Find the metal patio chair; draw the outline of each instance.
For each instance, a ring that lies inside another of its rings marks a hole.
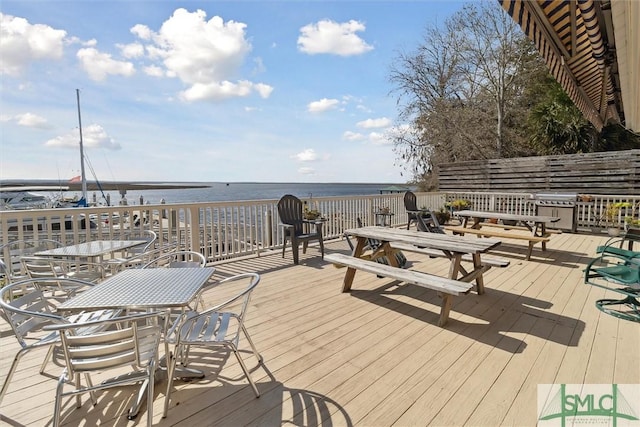
[[[252,293],[260,281],[260,276],[256,273],[243,273],[222,280],[204,289],[215,288],[216,295],[233,294],[227,300],[214,306],[198,311],[189,311],[181,315],[172,326],[167,334],[166,341],[174,345],[174,352],[167,362],[168,372],[168,383],[163,416],[166,417],[169,407],[174,374],[178,359],[186,366],[189,361],[189,351],[191,347],[203,347],[209,349],[224,349],[233,352],[239,363],[256,396],[261,396],[239,351],[239,344],[241,333],[245,337],[259,363],[263,363],[262,357],[258,352],[244,324],[245,317]],[[238,287],[246,282],[238,291]]]
[[[150,260],[147,264],[144,265],[140,268],[157,268],[161,267],[172,268],[182,268],[201,267],[205,267],[207,263],[206,258],[201,253],[187,250],[179,250],[163,254]]]
[[[133,233],[126,236],[126,240],[145,240],[146,243],[126,249],[124,255],[120,257],[115,257],[105,261],[105,265],[114,273],[135,264],[139,264],[140,259],[144,259],[143,263],[151,258],[145,258],[150,252],[156,250],[155,246],[157,241],[157,234],[151,230],[141,230],[143,231]]]
[[[103,320],[117,315],[121,312],[117,310],[101,310],[64,317],[55,312],[55,308],[60,302],[60,290],[66,297],[71,297],[96,285],[89,282],[73,279],[46,278],[42,279],[28,279],[16,282],[6,286],[0,290],[0,313],[4,319],[10,326],[16,339],[21,347],[15,355],[0,392],[0,403],[6,392],[20,360],[26,353],[36,348],[49,347],[49,350],[40,367],[40,374],[44,373],[45,367],[53,352],[53,346],[60,344],[59,334],[54,331],[44,331],[44,326],[52,324],[64,324],[94,320]]]
[[[33,279],[57,277],[58,278],[73,278],[98,283],[107,277],[107,272],[103,264],[82,261],[78,261],[70,259],[64,259],[47,257],[25,256],[20,260],[28,277]]]
[[[153,420],[154,376],[158,360],[158,352],[162,330],[161,312],[153,312],[131,315],[96,321],[68,324],[51,325],[43,329],[59,334],[63,354],[66,366],[59,378],[56,393],[53,423],[54,427],[59,426],[62,408],[62,399],[67,396],[76,396],[76,407],[81,408],[80,394],[89,393],[94,406],[98,403],[94,391],[119,387],[124,385],[141,383],[147,395],[147,426],[151,426]],[[119,368],[118,376],[96,384],[92,382],[90,375],[104,372]],[[67,385],[74,386],[70,391],[64,391]],[[95,328],[93,333],[84,332],[90,328]],[[122,375],[122,368],[127,368],[127,372]],[[81,380],[84,376],[84,384]]]
[[[294,264],[299,264],[299,246],[301,242],[303,246],[303,253],[306,253],[309,241],[318,240],[322,258],[324,258],[324,245],[322,231],[323,221],[319,220],[305,220],[303,214],[303,202],[295,196],[289,194],[282,197],[277,204],[280,221],[284,236],[283,249],[282,253],[284,258],[287,240],[291,241]]]
[[[24,256],[31,256],[35,253],[40,251],[52,249],[63,246],[61,242],[50,239],[26,239],[24,240],[16,240],[0,246],[0,275],[4,275],[5,279],[5,284],[28,278],[27,274],[23,269],[20,258]]]

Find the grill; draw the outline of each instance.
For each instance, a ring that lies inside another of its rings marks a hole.
[[[533,195],[537,215],[558,217],[561,219],[552,225],[552,227],[567,231],[575,232],[577,223],[576,219],[577,209],[576,211],[577,193],[538,193]]]

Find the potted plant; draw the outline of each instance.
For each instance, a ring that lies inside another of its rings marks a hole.
[[[304,219],[309,220],[315,220],[321,217],[322,215],[318,210],[312,209],[314,210],[310,210],[306,207],[303,213],[303,215]]]
[[[631,203],[627,202],[618,202],[614,203],[608,203],[605,207],[604,215],[607,229],[607,233],[611,236],[618,236],[620,233],[620,221],[619,223],[621,209],[626,208],[632,207]]]
[[[636,209],[640,207],[640,202],[633,205],[631,215],[626,215],[624,218],[624,227],[625,231],[627,231],[631,228],[640,228],[640,218],[636,219]]]
[[[469,200],[463,199],[456,199],[444,205],[446,206],[452,211],[458,211],[467,209],[471,207],[471,203]]]
[[[451,215],[449,211],[446,207],[443,207],[438,210],[432,212],[439,224],[442,225],[446,224],[450,219]]]

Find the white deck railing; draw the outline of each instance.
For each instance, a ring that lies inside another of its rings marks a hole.
[[[0,212],[0,245],[18,239],[55,239],[67,244],[110,238],[117,238],[137,230],[152,229],[157,232],[160,244],[178,241],[185,249],[199,250],[211,261],[253,254],[282,247],[283,237],[281,229],[278,225],[277,200],[144,205],[36,210],[17,210]],[[341,238],[345,229],[356,227],[358,217],[366,224],[375,224],[375,213],[379,208],[386,207],[394,214],[391,218],[392,225],[399,226],[406,224],[407,217],[403,201],[403,194],[386,194],[382,195],[335,197],[321,197],[303,200],[308,207],[320,211],[326,219],[324,226],[325,239]],[[472,202],[472,209],[527,214],[534,213],[535,207],[528,193],[417,193],[418,206],[436,210],[444,206],[447,201],[466,199]],[[594,196],[593,202],[577,204],[578,228],[589,228],[602,226],[602,214],[608,203],[627,201],[637,208],[623,208],[619,214],[618,221],[621,226],[626,216],[633,216],[637,219],[640,214],[640,196]],[[88,217],[95,228],[87,228]]]

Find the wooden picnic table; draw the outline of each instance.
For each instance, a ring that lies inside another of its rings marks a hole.
[[[395,250],[392,246],[395,242],[414,245],[423,248],[429,248],[441,251],[451,262],[447,278],[464,282],[476,281],[478,294],[484,293],[483,273],[491,266],[482,264],[481,255],[502,244],[499,240],[489,239],[472,239],[464,237],[435,233],[428,233],[412,230],[374,226],[364,227],[345,230],[345,234],[358,238],[351,256],[358,257],[362,255],[367,244],[367,239],[376,239],[382,243],[375,253],[371,255],[372,259],[385,254],[393,267],[398,267],[396,259],[393,255]],[[355,273],[355,269],[347,269],[344,282],[343,293],[350,289]],[[471,255],[473,260],[473,267],[472,271],[467,271],[461,263],[465,254]]]
[[[356,237],[357,241],[351,256],[340,254],[329,254],[324,257],[327,261],[347,266],[342,292],[350,291],[356,271],[360,270],[435,290],[442,296],[442,304],[439,325],[444,326],[448,319],[453,296],[465,294],[474,286],[470,283],[475,280],[477,294],[484,294],[483,273],[489,269],[492,264],[482,263],[481,255],[500,245],[501,241],[490,239],[474,239],[451,235],[377,226],[371,226],[346,230],[345,234]],[[447,278],[399,267],[393,254],[395,250],[392,244],[407,244],[442,252],[451,262]],[[363,255],[369,239],[375,239],[382,243],[370,256],[370,260],[385,255],[389,261],[389,265],[363,259]],[[473,264],[472,268],[462,266],[463,257],[470,257]]]
[[[521,239],[529,241],[529,247],[526,259],[530,259],[533,246],[536,243],[541,243],[542,251],[546,251],[546,242],[549,240],[550,232],[546,227],[548,223],[558,222],[561,218],[551,216],[529,215],[514,214],[484,211],[461,210],[455,214],[461,219],[462,224],[457,227],[444,227],[455,234],[462,235],[466,233],[475,234],[478,236]],[[487,219],[492,219],[510,222],[514,222],[516,225],[499,225],[508,231],[483,230],[483,227],[495,225],[484,222]],[[529,231],[528,235],[510,233],[508,230],[520,229]]]

